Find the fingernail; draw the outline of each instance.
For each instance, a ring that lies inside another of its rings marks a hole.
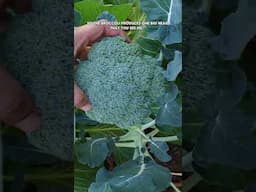
[[[32,113],[27,117],[21,121],[15,124],[16,127],[21,129],[22,130],[26,133],[30,133],[32,132],[40,129],[41,119],[41,117],[39,113],[38,112],[34,112]]]
[[[92,109],[91,104],[88,104],[84,105],[82,108],[81,106],[81,110],[85,111],[86,112],[91,110]]]

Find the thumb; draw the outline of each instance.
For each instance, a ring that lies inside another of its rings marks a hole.
[[[77,85],[78,84],[74,84],[74,106],[86,112],[87,111],[91,110],[91,108],[92,108],[88,98],[87,97],[84,93]]]
[[[36,109],[35,105],[33,104],[31,99],[29,96],[17,81],[11,77],[5,69],[0,65],[0,121],[12,126],[16,127],[22,130],[27,133],[36,130],[40,128],[40,116]]]

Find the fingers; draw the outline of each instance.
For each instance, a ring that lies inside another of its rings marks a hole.
[[[40,128],[40,116],[36,109],[36,108],[28,94],[27,94],[17,81],[12,78],[3,67],[0,66],[0,91],[1,89],[0,96],[0,121],[4,122],[9,125],[19,128],[25,132],[30,132],[36,130]]]
[[[77,58],[81,58],[81,56],[84,52],[84,49],[88,46],[92,44],[97,41],[106,36],[120,36],[124,37],[127,42],[131,42],[131,41],[125,32],[121,30],[116,29],[112,29],[111,26],[107,25],[87,24],[89,25],[85,25],[78,27],[77,26],[74,30],[74,57]]]
[[[88,111],[92,108],[90,103],[87,97],[81,89],[75,84],[74,85],[74,106],[84,111]]]
[[[130,43],[131,41],[127,34],[123,31],[118,29],[112,29],[111,26],[106,25],[102,26],[104,27],[104,34],[102,35],[107,36],[122,36],[126,41]]]

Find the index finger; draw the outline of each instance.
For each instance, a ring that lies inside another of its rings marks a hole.
[[[83,49],[97,41],[104,37],[109,36],[120,36],[124,37],[127,42],[130,42],[130,40],[126,33],[121,30],[117,29],[112,29],[111,26],[107,25],[89,24],[79,27],[76,27],[74,31],[74,57],[76,58],[80,56]]]

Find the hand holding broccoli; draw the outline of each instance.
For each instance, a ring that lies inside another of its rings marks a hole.
[[[16,127],[28,133],[29,132],[39,129],[40,125],[40,116],[37,110],[30,97],[25,91],[18,81],[17,81],[0,65],[0,121],[12,126]],[[0,33],[5,32],[7,28],[8,20],[8,14],[6,8],[12,8],[15,12],[20,13],[24,13],[31,10],[31,0],[16,1],[12,1],[0,0]]]
[[[117,30],[111,29],[111,27],[106,25],[88,24],[89,25],[84,25],[80,27],[76,27],[74,30],[74,58],[77,59],[85,59],[87,55],[90,46],[94,43],[100,40],[101,38],[109,36],[121,36],[125,38],[127,42],[130,42],[130,40],[126,33],[121,30]],[[75,84],[74,87],[74,103],[75,107],[79,108],[85,111],[89,111],[91,109],[91,105],[88,99],[82,90]]]

